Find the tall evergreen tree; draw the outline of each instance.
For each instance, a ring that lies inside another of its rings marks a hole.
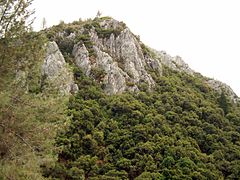
[[[40,171],[40,164],[45,158],[46,153],[51,156],[51,146],[54,134],[54,127],[50,122],[65,118],[58,115],[63,112],[61,102],[56,103],[56,99],[43,96],[40,91],[40,66],[44,57],[44,49],[45,39],[42,34],[31,31],[31,16],[33,12],[29,9],[33,0],[0,0],[0,179],[42,179]]]

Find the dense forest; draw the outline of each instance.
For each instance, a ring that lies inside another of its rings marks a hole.
[[[199,74],[191,75],[185,72],[177,71],[167,67],[163,67],[162,75],[154,71],[149,71],[156,84],[152,89],[148,88],[147,84],[143,82],[138,84],[139,91],[119,93],[111,95],[105,93],[99,80],[104,72],[97,69],[89,76],[85,75],[82,70],[74,64],[72,54],[73,46],[76,41],[82,41],[89,51],[91,58],[95,58],[92,43],[87,32],[79,36],[73,41],[54,36],[63,30],[70,33],[83,26],[87,29],[95,26],[99,36],[108,38],[112,34],[118,35],[123,29],[115,29],[103,30],[99,25],[99,18],[78,21],[68,24],[62,22],[58,25],[38,32],[33,32],[29,20],[33,12],[27,9],[33,1],[8,0],[4,1],[0,0],[0,25],[0,156],[0,179],[107,179],[232,179],[238,179],[240,175],[240,104],[232,100],[224,90],[220,93],[211,88],[205,81],[205,77]],[[78,85],[79,91],[68,96],[63,96],[54,91],[43,90],[44,84],[41,75],[40,68],[45,55],[45,44],[49,41],[56,41],[61,51],[74,74],[74,82]],[[142,45],[145,55],[154,56],[153,51]],[[122,22],[123,27],[127,26]]]
[[[142,87],[142,91],[137,94],[125,93],[120,95],[106,96],[99,86],[89,78],[83,75],[80,70],[75,69],[75,77],[80,89],[79,93],[75,96],[71,98],[68,107],[68,115],[72,118],[67,128],[58,133],[56,140],[56,145],[59,149],[58,160],[55,166],[44,170],[44,176],[65,179],[170,179],[237,179],[240,174],[239,118],[239,108],[229,102],[226,96],[217,94],[203,84],[198,78],[194,78],[184,73],[180,73],[166,69],[164,76],[156,79],[158,84],[154,90],[149,92]]]

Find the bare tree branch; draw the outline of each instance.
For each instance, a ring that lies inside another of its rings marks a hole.
[[[2,24],[2,22],[5,16],[10,4],[10,1],[7,1],[7,3],[5,7],[0,20],[0,24]]]

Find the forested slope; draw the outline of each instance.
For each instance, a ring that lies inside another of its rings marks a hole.
[[[81,20],[67,24],[63,22],[56,26],[37,32],[33,32],[29,23],[32,12],[29,7],[33,0],[20,1],[16,0],[0,1],[0,134],[0,179],[123,179],[238,179],[240,175],[240,108],[239,99],[229,86],[218,81],[209,79],[194,71],[178,56],[172,57],[163,51],[157,51],[148,47],[140,41],[140,37],[133,34],[125,24],[109,17],[97,17],[93,19]]]
[[[157,85],[153,91],[149,91],[142,87],[142,91],[136,94],[130,93],[124,93],[119,95],[107,96],[93,80],[87,77],[79,70],[75,68],[75,77],[80,90],[75,96],[71,98],[68,107],[68,114],[72,118],[68,128],[60,132],[56,139],[56,146],[59,147],[58,161],[55,166],[44,170],[45,176],[63,179],[140,179],[146,178],[151,179],[237,179],[240,174],[240,160],[239,106],[229,103],[228,99],[224,94],[220,95],[211,89],[198,78],[194,78],[185,73],[180,73],[166,68],[162,77],[156,78]]]

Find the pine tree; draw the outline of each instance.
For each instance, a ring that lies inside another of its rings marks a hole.
[[[28,9],[31,4],[33,0],[1,0],[0,3],[0,39],[5,38],[21,36],[24,30],[28,29],[32,23],[33,21],[28,18],[35,12]]]
[[[62,115],[65,106],[55,98],[51,97],[45,97],[41,92],[40,86],[41,74],[40,69],[44,56],[45,48],[44,50],[45,38],[43,34],[31,31],[31,15],[33,11],[29,10],[32,0],[0,0],[0,179],[42,179],[40,169],[40,164],[45,158],[47,154],[51,157],[51,146],[54,136],[54,128],[51,122],[66,118]]]

